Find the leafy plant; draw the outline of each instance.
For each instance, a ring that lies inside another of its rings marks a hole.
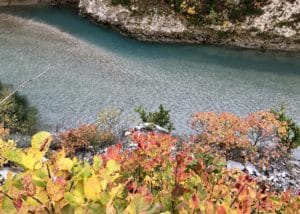
[[[170,115],[170,110],[165,110],[162,104],[159,106],[159,110],[155,112],[147,112],[141,107],[136,108],[135,111],[139,114],[142,121],[142,122],[147,123],[145,122],[153,123],[169,130],[170,131],[175,130],[173,123],[171,122]]]
[[[250,15],[259,15],[263,14],[264,10],[257,5],[263,4],[262,5],[266,3],[268,1],[264,0],[241,0],[238,6],[234,5],[235,4],[230,4],[230,8],[229,17],[231,20],[242,20],[246,17]]]
[[[98,115],[97,125],[100,131],[101,132],[107,135],[110,133],[111,136],[121,136],[126,128],[126,122],[121,121],[121,116],[122,110],[114,107],[109,107],[111,108],[105,108],[100,111]]]
[[[34,126],[36,125],[37,121],[37,111],[34,107],[30,107],[26,98],[22,96],[15,92],[10,98],[0,105],[0,122],[4,127],[9,129],[11,133],[32,134],[34,130]],[[6,97],[10,94],[12,89],[7,85],[0,83],[0,101]]]
[[[4,127],[3,124],[0,124],[0,138],[5,139],[9,134],[9,129]]]
[[[285,145],[290,149],[295,147],[300,146],[300,128],[294,120],[286,114],[284,106],[282,106],[278,109],[272,109],[271,112],[277,116],[278,120],[286,125],[286,134],[281,136],[281,138],[280,142]]]
[[[111,3],[114,5],[119,5],[120,4],[126,6],[130,4],[130,0],[111,0]]]
[[[95,124],[90,124],[86,125],[82,125],[77,128],[74,128],[66,131],[59,134],[58,141],[57,139],[59,147],[62,147],[69,156],[74,156],[77,152],[91,149],[91,147],[102,148],[112,144],[114,141],[114,136],[111,132],[107,131],[103,131],[99,130],[97,125]]]
[[[7,141],[5,141],[0,138],[0,168],[2,168],[4,164],[5,164],[9,161],[2,155],[5,154],[16,149],[16,144],[15,142],[10,140],[6,142]]]
[[[242,118],[230,113],[226,113],[217,114],[213,112],[200,112],[193,115],[191,122],[191,127],[199,133],[194,138],[193,142],[198,143],[201,145],[208,146],[211,152],[220,154],[228,159],[245,162],[250,160],[255,163],[258,163],[258,167],[263,168],[268,166],[271,161],[275,161],[287,155],[286,149],[281,145],[269,146],[270,142],[276,142],[283,138],[285,138],[287,134],[287,127],[285,122],[279,120],[275,114],[269,111],[261,111],[257,112],[251,113],[246,117]],[[268,154],[264,152],[268,150]]]
[[[292,195],[291,191],[276,193],[269,191],[266,187],[258,185],[254,179],[242,172],[227,170],[224,166],[223,161],[217,156],[210,155],[202,146],[185,144],[181,151],[173,151],[177,139],[167,134],[139,133],[134,133],[131,140],[139,146],[136,150],[128,151],[122,151],[121,144],[109,148],[106,154],[95,156],[92,164],[65,157],[64,150],[53,153],[46,161],[42,158],[46,153],[52,137],[46,132],[37,134],[32,141],[32,147],[26,150],[19,149],[1,154],[10,161],[14,162],[23,167],[23,171],[13,175],[9,172],[4,185],[0,187],[0,203],[1,211],[5,213],[77,213],[124,213],[128,214],[145,213],[249,213],[292,213],[300,208],[300,196]]]
[[[232,22],[244,20],[247,16],[255,15],[259,15],[263,13],[262,6],[268,3],[268,0],[242,0],[238,1],[234,0],[203,0],[199,1],[191,0],[165,0],[172,8],[179,13],[183,14],[187,18],[189,22],[196,25],[203,24],[215,24],[222,23],[222,21],[230,20]]]

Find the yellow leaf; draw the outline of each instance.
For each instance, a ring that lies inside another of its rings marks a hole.
[[[63,158],[58,161],[58,166],[59,170],[65,170],[70,171],[72,169],[73,165],[73,161],[69,158]]]
[[[29,169],[40,169],[42,166],[41,160],[41,156],[39,154],[32,152],[27,153],[29,154],[23,154],[22,156],[22,160],[21,164],[26,168]]]
[[[111,174],[120,170],[120,165],[114,160],[109,160],[106,165],[106,169],[107,169],[109,174]]]
[[[93,169],[96,171],[98,171],[100,168],[102,164],[102,158],[99,156],[94,156],[93,161]]]
[[[48,193],[48,194],[52,200],[57,202],[57,201],[61,200],[64,196],[65,189],[64,186],[58,183],[53,183],[51,179],[49,180],[48,180],[46,188]]]
[[[103,190],[106,190],[107,186],[107,181],[104,179],[100,181],[101,186]]]
[[[85,207],[81,207],[77,206],[74,211],[74,214],[86,214],[87,212],[86,208]]]
[[[65,196],[64,196],[66,200],[70,205],[75,206],[79,206],[83,204],[84,204],[84,198],[83,194],[79,191],[75,190],[71,193],[69,192],[65,193]]]
[[[117,196],[121,194],[124,187],[124,186],[123,184],[119,184],[117,187],[113,187],[109,193],[110,197],[111,197],[111,201],[113,201]]]
[[[206,213],[209,214],[214,214],[215,213],[214,208],[214,206],[212,202],[208,201],[207,200],[206,207]]]
[[[101,185],[96,175],[92,175],[92,176],[88,178],[88,179],[84,181],[84,191],[85,197],[89,200],[96,201],[100,199],[100,195],[102,190]]]
[[[134,202],[132,200],[129,205],[127,207],[125,211],[126,214],[136,214],[137,212],[136,211],[136,207]]]
[[[50,133],[43,131],[36,134],[32,137],[31,143],[31,147],[37,149],[39,149],[41,151],[47,151],[49,147],[52,140],[52,137]]]
[[[187,9],[187,13],[190,15],[195,15],[196,14],[195,7],[190,7]]]
[[[251,188],[249,188],[249,195],[252,199],[256,199],[256,191]]]
[[[116,210],[112,204],[111,205],[107,205],[106,208],[106,213],[109,214],[116,214],[117,213]]]

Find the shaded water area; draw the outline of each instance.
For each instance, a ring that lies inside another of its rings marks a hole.
[[[76,11],[62,8],[38,7],[19,7],[15,8],[0,8],[0,80],[16,85],[49,68],[49,72],[23,89],[21,93],[26,94],[32,104],[39,109],[42,127],[52,131],[56,126],[71,127],[83,122],[93,122],[97,117],[99,110],[106,107],[113,106],[123,109],[122,115],[124,120],[131,119],[136,120],[137,116],[132,109],[140,105],[152,110],[158,107],[161,103],[171,110],[171,116],[178,133],[185,133],[189,132],[187,121],[195,111],[229,111],[243,116],[250,112],[270,108],[285,103],[290,114],[300,123],[300,56],[288,56],[284,54],[266,53],[259,53],[255,51],[235,50],[223,48],[191,45],[176,45],[145,43],[124,37],[118,33],[107,28],[96,25],[85,19],[78,16]],[[13,14],[26,20],[4,16],[4,14]]]

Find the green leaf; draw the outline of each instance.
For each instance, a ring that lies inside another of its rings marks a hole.
[[[80,191],[76,191],[76,190],[71,193],[69,192],[65,193],[65,196],[64,197],[67,202],[72,206],[79,206],[83,204],[84,204],[85,201],[84,196]]]
[[[12,180],[13,187],[14,186],[19,189],[22,189],[22,181],[21,180],[23,176],[23,174],[19,173],[20,174],[16,174],[13,178],[13,182]]]
[[[17,213],[16,207],[15,209],[13,202],[12,201],[12,200],[6,197],[2,200],[2,204],[1,211],[4,213],[10,214],[11,213]]]
[[[96,171],[98,171],[100,168],[103,162],[101,157],[99,156],[94,156],[93,161],[93,169]]]
[[[59,170],[62,170],[71,171],[71,170],[73,167],[73,161],[69,158],[61,158],[58,162],[58,166]]]
[[[102,204],[98,203],[89,203],[88,206],[89,209],[92,210],[92,211],[94,214],[105,213],[105,208]]]
[[[3,155],[5,158],[12,162],[19,164],[19,165],[22,164],[22,160],[23,152],[20,150],[10,150],[3,154]]]

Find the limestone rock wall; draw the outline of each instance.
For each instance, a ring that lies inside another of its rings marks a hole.
[[[79,7],[82,12],[90,15],[97,21],[104,23],[108,23],[114,25],[118,25],[124,29],[131,31],[137,30],[146,33],[150,33],[157,32],[166,33],[183,32],[186,30],[186,26],[184,22],[179,17],[174,14],[162,15],[164,14],[153,13],[149,15],[139,16],[132,16],[131,11],[127,8],[120,5],[114,7],[111,3],[111,0],[80,0]]]

